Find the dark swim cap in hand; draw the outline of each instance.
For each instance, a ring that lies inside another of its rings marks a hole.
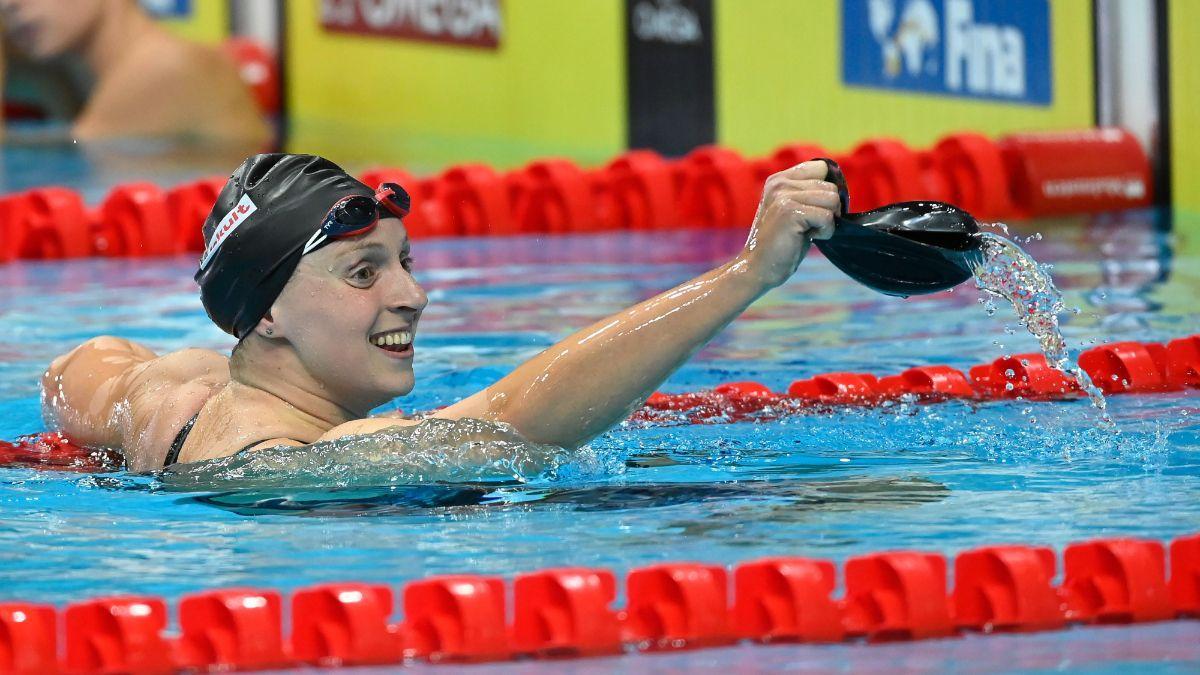
[[[842,213],[836,216],[833,237],[814,242],[828,260],[853,279],[884,294],[904,297],[941,291],[951,288],[970,278],[982,255],[978,224],[970,214],[952,205],[939,202],[915,201],[892,204],[861,213],[849,213],[849,197],[845,178],[835,161],[818,157],[830,167],[826,179],[837,186],[842,204]]]
[[[321,225],[322,219],[339,199],[351,195],[374,196],[374,191],[329,160],[311,155],[273,153],[256,155],[246,160],[230,177],[203,226],[205,247],[195,279],[200,285],[202,303],[211,319],[223,330],[240,339],[246,336],[269,310],[298,265],[304,245]]]

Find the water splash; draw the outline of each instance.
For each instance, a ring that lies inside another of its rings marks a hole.
[[[522,438],[510,425],[472,419],[450,420],[431,417],[416,425],[395,427],[370,434],[345,437],[301,447],[282,446],[195,463],[171,466],[159,475],[163,490],[189,490],[291,488],[341,488],[442,482],[512,484],[553,475],[576,457],[557,446],[533,443]]]
[[[1067,311],[1060,291],[1056,288],[1047,266],[1041,265],[1010,239],[988,232],[980,233],[982,256],[974,271],[976,285],[985,295],[985,308],[990,316],[996,311],[988,296],[1003,298],[1013,306],[1019,321],[1036,339],[1049,364],[1072,378],[1100,412],[1105,426],[1112,425],[1106,410],[1107,403],[1102,393],[1075,362],[1060,328],[1059,316]]]

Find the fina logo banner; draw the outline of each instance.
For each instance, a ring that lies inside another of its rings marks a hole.
[[[149,12],[155,16],[173,18],[182,18],[190,16],[192,11],[192,4],[191,0],[141,0],[141,5]]]
[[[502,29],[500,0],[322,0],[320,22],[327,31],[463,45],[496,49],[500,43]]]
[[[1040,105],[1052,103],[1050,24],[1048,0],[843,0],[843,77],[845,84]]]

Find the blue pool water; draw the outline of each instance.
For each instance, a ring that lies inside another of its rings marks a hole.
[[[391,584],[440,572],[501,574],[567,564],[627,569],[666,560],[737,561],[782,554],[836,559],[886,549],[910,548],[951,554],[979,545],[1016,542],[1055,546],[1096,536],[1133,535],[1165,540],[1200,530],[1200,397],[1193,393],[1111,398],[1117,433],[1100,429],[1087,402],[948,404],[834,411],[764,423],[663,427],[622,425],[599,438],[551,478],[449,485],[405,485],[382,476],[344,488],[340,476],[306,476],[301,487],[244,488],[226,481],[210,489],[120,473],[93,476],[0,468],[0,598],[62,603],[102,594],[131,593],[167,596],[222,586],[294,587],[349,579]],[[572,331],[726,261],[743,241],[740,230],[418,242],[413,253],[431,299],[418,340],[417,389],[398,405],[424,411],[473,393]],[[909,366],[942,363],[962,368],[1037,346],[1005,312],[988,318],[973,287],[907,301],[878,295],[847,280],[814,252],[791,283],[765,297],[665,384],[663,391],[687,391],[750,378],[784,390],[791,380],[831,371],[897,372]],[[90,337],[107,333],[141,341],[159,353],[192,345],[228,351],[232,341],[206,320],[192,280],[193,259],[16,262],[0,269],[0,439],[42,430],[36,379],[50,359]],[[1017,234],[1044,233],[1026,246],[1040,260],[1051,263],[1068,304],[1082,311],[1063,320],[1072,347],[1125,339],[1161,340],[1200,332],[1200,252],[1194,243],[1161,233],[1151,212],[1025,223]],[[1147,636],[1175,666],[1200,660],[1200,646],[1188,651],[1174,631],[1200,635],[1193,622],[1179,628],[1119,629],[1105,635]],[[736,668],[744,652],[723,650],[660,661],[665,668]],[[839,647],[805,654],[774,652],[787,665],[879,659]],[[1033,651],[1095,653],[1075,632],[1025,639]],[[943,648],[947,668],[967,658],[961,647]],[[1144,654],[1121,653],[1111,658],[1141,660]],[[1054,668],[1044,660],[1018,667]]]

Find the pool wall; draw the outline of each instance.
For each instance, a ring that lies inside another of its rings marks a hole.
[[[1171,101],[1170,114],[1171,154],[1173,202],[1178,210],[1200,216],[1200,93],[1200,46],[1194,38],[1195,27],[1200,24],[1200,3],[1173,0],[1169,4],[1169,48]],[[1184,221],[1186,230],[1193,237],[1200,237],[1200,217]]]
[[[671,125],[694,146],[717,142],[742,152],[761,153],[784,142],[803,140],[841,151],[869,136],[883,136],[922,146],[947,133],[970,130],[993,137],[1014,131],[1068,129],[1094,126],[1091,0],[1020,0],[1016,3],[968,2],[974,28],[1014,25],[1025,41],[1020,59],[1029,94],[980,96],[976,87],[946,85],[942,64],[959,58],[941,54],[944,39],[924,45],[925,67],[942,70],[909,83],[904,72],[886,77],[879,62],[880,39],[847,30],[868,23],[867,1],[813,2],[716,0],[679,3],[527,0],[477,3],[498,11],[498,28],[483,30],[496,44],[481,47],[468,39],[433,42],[412,37],[404,3],[382,2],[374,18],[356,15],[354,32],[332,27],[317,3],[288,3],[283,58],[289,72],[304,76],[285,78],[291,150],[324,154],[338,161],[399,163],[421,172],[453,162],[484,161],[504,169],[543,155],[563,156],[584,163],[598,162],[629,147],[643,147],[639,124]],[[639,89],[637,77],[647,70],[666,70],[683,79],[698,70],[711,72],[711,82],[697,80],[688,91],[673,90],[667,77],[659,88]],[[880,86],[852,85],[843,68],[852,61],[879,78]],[[679,98],[698,99],[695,115],[710,122],[697,132],[676,105]],[[404,73],[398,91],[350,83],[388,81]],[[948,21],[949,2],[932,2],[938,21]],[[1046,87],[1045,98],[1032,96],[1037,81]],[[930,27],[934,35],[948,36],[948,25]],[[353,16],[354,3],[340,3]]]

